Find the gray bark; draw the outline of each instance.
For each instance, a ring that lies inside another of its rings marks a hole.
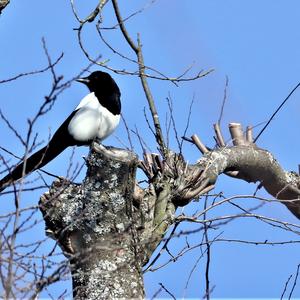
[[[144,295],[142,273],[143,255],[138,240],[138,222],[135,218],[132,196],[135,185],[135,175],[137,164],[137,157],[131,153],[123,150],[114,149],[114,153],[102,149],[92,152],[87,161],[88,169],[87,176],[84,182],[80,185],[60,180],[54,183],[48,194],[41,199],[41,205],[47,227],[47,231],[59,242],[70,262],[73,284],[74,299],[98,299],[131,298],[143,299]]]
[[[62,179],[54,182],[49,192],[43,195],[40,202],[47,228],[47,233],[57,241],[69,259],[72,273],[74,295],[75,299],[89,299],[144,298],[144,290],[142,268],[148,261],[169,228],[176,220],[176,207],[185,205],[212,189],[219,175],[223,173],[235,178],[253,182],[258,182],[272,195],[288,207],[295,216],[300,218],[299,190],[300,182],[297,173],[284,171],[274,157],[268,151],[260,149],[251,143],[247,145],[238,145],[230,147],[223,147],[205,153],[196,164],[190,165],[185,162],[182,156],[169,151],[167,156],[163,161],[155,154],[144,155],[144,161],[138,161],[136,155],[128,151],[114,148],[107,149],[95,144],[87,160],[88,172],[83,184],[75,184]],[[136,184],[136,169],[139,164],[149,179],[149,186],[143,189]]]
[[[260,182],[260,186],[265,188],[266,191],[275,198],[282,202],[299,220],[300,218],[300,203],[299,199],[300,195],[300,175],[292,171],[291,172],[285,171],[271,153],[265,150],[258,148],[254,145],[242,145],[238,146],[225,148],[213,151],[205,155],[200,160],[198,164],[207,169],[206,175],[210,180],[210,182],[215,182],[220,174],[224,173],[238,179],[244,180],[248,182]]]

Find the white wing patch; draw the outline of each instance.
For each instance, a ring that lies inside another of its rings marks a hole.
[[[77,110],[82,107],[87,105],[91,105],[92,106],[93,104],[96,105],[98,101],[94,93],[95,92],[92,92],[87,95],[81,100],[79,104],[75,109],[76,110]]]
[[[104,107],[100,104],[97,98],[93,92],[84,97],[76,108],[77,111],[74,116],[71,120],[68,126],[68,130],[74,139],[78,141],[91,141],[97,137],[101,140],[103,140],[111,134],[116,128],[119,123],[120,115],[114,115]]]

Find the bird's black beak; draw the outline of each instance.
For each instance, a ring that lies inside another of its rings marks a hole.
[[[83,83],[87,85],[90,81],[87,77],[82,77],[84,78],[79,78],[75,80],[78,82],[79,82]]]

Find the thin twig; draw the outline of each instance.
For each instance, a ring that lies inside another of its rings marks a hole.
[[[227,75],[226,77],[224,92],[223,99],[220,111],[219,120],[218,118],[218,123],[219,127],[221,125],[221,121],[223,116],[224,109],[227,98],[227,92],[229,80]]]
[[[164,251],[167,247],[167,246],[174,234],[177,228],[180,223],[175,223],[173,228],[169,236],[166,240],[163,246],[160,251],[150,263],[147,267],[143,272],[144,273],[146,273],[155,263],[159,258]]]
[[[145,74],[144,61],[141,46],[140,38],[138,36],[138,52],[139,70],[141,82],[146,96],[151,113],[155,129],[156,135],[156,140],[160,148],[161,154],[162,152],[163,157],[167,157],[168,153],[168,151],[165,143],[164,140],[161,127],[157,110],[155,104],[155,102],[148,84]]]
[[[289,282],[293,276],[294,275],[290,275],[285,284],[284,289],[281,295],[280,300],[282,300],[287,289],[287,287],[289,283]]]
[[[298,264],[296,273],[293,285],[291,291],[289,295],[289,298],[287,299],[291,299],[293,293],[297,283],[299,272],[300,264]]]
[[[7,83],[18,79],[26,76],[39,74],[47,71],[51,68],[55,66],[63,57],[64,53],[61,53],[59,57],[52,63],[49,66],[49,64],[44,68],[34,71],[32,71],[21,73],[10,78],[6,79],[0,80],[0,84],[5,83]]]
[[[192,110],[195,98],[195,94],[194,93],[190,104],[189,109],[186,125],[185,130],[184,128],[183,136],[186,136],[188,128],[189,128],[191,118]],[[180,154],[182,153],[183,143],[184,139],[182,138],[180,145]]]
[[[172,297],[172,299],[176,300],[176,298],[165,286],[161,283],[159,283],[159,284],[164,291]]]
[[[120,26],[120,29],[125,39],[131,48],[135,53],[137,57],[139,65],[139,74],[145,95],[147,99],[149,107],[151,112],[154,125],[156,134],[156,140],[159,146],[163,156],[166,157],[167,155],[167,148],[166,148],[162,132],[158,114],[153,97],[146,78],[145,71],[145,67],[144,60],[142,52],[142,47],[139,35],[138,36],[138,44],[136,45],[133,41],[129,35],[125,26],[122,19],[118,5],[117,0],[112,0],[112,2],[115,14]]]
[[[121,118],[124,124],[127,134],[128,142],[129,142],[131,151],[135,150],[134,149],[134,148],[131,137],[128,125],[123,115],[124,114],[121,114]]]
[[[211,252],[210,250],[211,244],[208,243],[209,240],[208,235],[208,230],[209,226],[206,222],[204,225],[204,240],[206,244],[206,258],[205,277],[205,281],[206,299],[209,300],[210,298],[210,287],[209,272],[210,268]],[[205,211],[207,207],[208,197],[205,197],[204,205],[204,209]],[[206,214],[207,213],[203,214],[203,219],[206,219]]]
[[[288,95],[275,111],[270,118],[266,124],[259,133],[254,140],[254,144],[255,143],[265,130],[276,115],[288,100],[299,87],[300,85],[300,81],[291,91]]]
[[[173,102],[170,93],[169,94],[168,98],[167,96],[167,101],[170,114],[170,120],[172,124],[173,129],[175,136],[176,141],[180,152],[181,154],[181,144],[178,133],[176,125],[176,123],[173,112]]]

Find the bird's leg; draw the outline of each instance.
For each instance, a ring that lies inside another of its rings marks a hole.
[[[93,141],[91,145],[93,145],[93,143],[96,143],[100,145],[101,143],[101,139],[100,139],[97,137],[96,136],[93,140]]]

